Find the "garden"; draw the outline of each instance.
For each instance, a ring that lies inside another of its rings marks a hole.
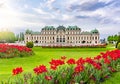
[[[0,44],[3,46],[7,46],[5,47],[1,47],[0,50],[1,51],[0,56],[1,56],[0,61],[0,72],[1,72],[0,76],[0,80],[2,84],[100,84],[98,83],[107,84],[112,84],[112,82],[116,82],[114,83],[116,84],[119,82],[120,72],[119,74],[120,66],[120,50],[114,49],[113,47],[99,48],[50,48],[52,49],[48,48],[35,47],[32,49],[22,46],[6,45]],[[14,55],[14,57],[10,57]],[[1,49],[4,48],[6,49]],[[9,54],[8,52],[9,50]],[[33,52],[34,50],[34,54]]]

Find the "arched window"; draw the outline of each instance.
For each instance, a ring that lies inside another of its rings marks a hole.
[[[96,35],[95,40],[97,40],[97,36]]]
[[[68,39],[69,41],[69,36]]]

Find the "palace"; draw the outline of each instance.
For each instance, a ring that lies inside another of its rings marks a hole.
[[[59,26],[56,28],[53,26],[44,26],[46,27],[42,28],[41,32],[26,32],[25,37],[25,43],[30,41],[34,41],[33,42],[40,45],[41,46],[73,46],[88,45],[98,45],[99,43],[99,31],[96,29],[93,30],[89,32],[87,31],[81,31],[81,28],[80,28],[76,26],[68,26],[67,28],[63,26]]]

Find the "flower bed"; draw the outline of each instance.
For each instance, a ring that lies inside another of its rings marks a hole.
[[[87,58],[83,59],[83,58],[76,59],[72,58],[68,59],[65,58],[67,57],[63,56],[59,59],[53,59],[49,62],[50,66],[50,68],[48,68],[44,65],[40,65],[35,67],[33,70],[35,74],[33,75],[30,73],[29,73],[22,75],[23,69],[22,67],[18,67],[12,70],[13,75],[14,76],[10,77],[14,79],[11,79],[7,82],[5,83],[10,84],[14,83],[17,84],[17,83],[24,84],[58,84],[99,84],[110,77],[111,77],[112,74],[118,71],[120,71],[120,50],[113,50],[111,51],[106,51],[105,53],[101,52],[100,55],[97,56],[93,58]]]
[[[29,56],[33,54],[33,53],[32,49],[28,48],[24,46],[12,45],[4,44],[0,44],[0,58],[9,58],[18,57]]]
[[[40,46],[43,48],[106,48],[106,44],[100,44],[98,45],[82,45],[74,46],[70,45],[68,46],[64,46],[60,45],[62,46],[58,45],[60,46],[56,45],[52,45],[46,46]]]

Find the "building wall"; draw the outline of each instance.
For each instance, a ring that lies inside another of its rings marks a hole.
[[[60,31],[52,30],[42,30],[40,34],[25,34],[25,42],[34,41],[32,42],[37,43],[41,45],[42,46],[48,46],[52,45],[50,46],[57,45],[64,45],[62,46],[66,45],[70,45],[75,46],[80,45],[84,45],[88,44],[86,45],[95,44],[93,45],[99,44],[99,34],[81,34],[81,30],[65,30],[67,31],[59,30]]]

